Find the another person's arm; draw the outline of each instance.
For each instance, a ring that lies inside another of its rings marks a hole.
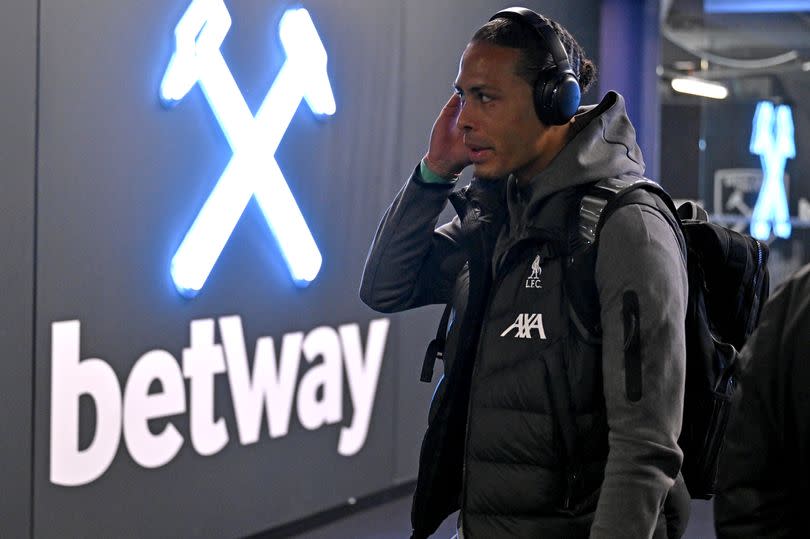
[[[794,537],[806,534],[804,512],[808,490],[810,423],[807,386],[810,381],[810,366],[807,361],[808,332],[810,328],[810,265],[783,285],[765,306],[757,329],[741,352],[738,385],[733,397],[732,412],[718,472],[718,485],[714,505],[715,526],[718,538],[777,537]]]
[[[603,331],[603,380],[609,430],[609,452],[604,479],[591,533],[592,538],[643,538],[652,536],[665,500],[679,473],[683,455],[677,443],[681,428],[685,377],[685,345],[684,322],[687,299],[687,276],[685,263],[675,232],[661,214],[646,206],[628,205],[616,211],[606,222],[601,232],[596,271],[596,281],[599,290]]]

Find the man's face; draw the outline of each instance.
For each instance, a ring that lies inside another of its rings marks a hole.
[[[512,173],[525,180],[537,173],[538,164],[543,162],[544,135],[548,130],[537,118],[533,103],[532,87],[515,73],[520,54],[518,50],[485,42],[472,42],[467,46],[460,61],[459,72],[454,85],[462,100],[462,108],[456,125],[464,133],[464,141],[476,177],[493,179],[502,178]]]

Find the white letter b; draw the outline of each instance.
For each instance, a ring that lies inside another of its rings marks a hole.
[[[114,371],[105,361],[95,358],[80,360],[80,321],[74,320],[54,323],[52,327],[51,383],[50,470],[50,482],[65,486],[79,486],[97,479],[108,469],[116,454],[120,438],[122,415],[122,408],[120,386]],[[88,394],[94,401],[96,414],[96,428],[91,444],[84,450],[79,450],[79,399],[82,394]]]

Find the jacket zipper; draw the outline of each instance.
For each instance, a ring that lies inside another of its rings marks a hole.
[[[566,474],[567,478],[566,489],[563,506],[563,510],[568,510],[570,509],[576,483],[579,477],[578,471],[574,470]]]
[[[470,391],[468,397],[468,401],[467,414],[465,424],[465,439],[463,455],[462,478],[462,482],[461,487],[462,491],[461,514],[463,527],[463,517],[466,512],[467,498],[467,491],[466,486],[468,473],[467,458],[470,436],[470,420],[472,409],[472,402],[474,393],[476,376],[479,364],[478,359],[480,355],[485,326],[491,304],[491,300],[495,293],[496,286],[500,286],[500,282],[491,284],[490,290],[487,294],[487,303],[482,314],[481,324],[475,354],[473,358],[474,363],[470,381]]]
[[[465,423],[465,439],[463,455],[462,476],[462,497],[461,506],[462,528],[463,526],[463,517],[466,512],[467,500],[467,490],[466,488],[468,472],[467,459],[469,443],[471,433],[470,420],[472,409],[472,402],[474,393],[476,376],[479,365],[479,358],[481,351],[489,311],[492,303],[492,299],[497,292],[503,281],[503,276],[508,274],[515,265],[514,261],[509,261],[507,257],[525,242],[519,241],[510,248],[504,255],[504,260],[509,262],[509,264],[503,264],[498,274],[493,276],[493,280],[487,293],[485,309],[482,314],[481,323],[476,350],[473,360],[474,362],[470,383],[470,392],[468,398],[467,416]],[[492,259],[486,262],[491,265]]]

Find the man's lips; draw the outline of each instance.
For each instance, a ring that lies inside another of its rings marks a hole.
[[[467,144],[469,154],[469,158],[471,162],[476,163],[482,161],[488,157],[492,152],[492,148],[484,146],[475,145]]]

